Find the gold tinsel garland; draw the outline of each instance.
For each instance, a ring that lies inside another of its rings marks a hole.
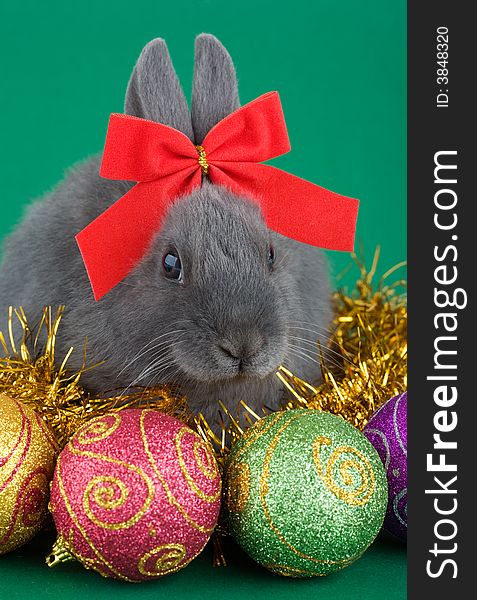
[[[405,390],[407,386],[407,312],[404,280],[386,284],[389,275],[404,264],[397,265],[382,277],[376,286],[372,284],[380,251],[376,251],[371,269],[367,271],[362,261],[354,259],[360,270],[360,277],[353,292],[339,291],[333,295],[336,310],[328,349],[316,349],[321,357],[323,381],[317,388],[300,379],[284,367],[280,367],[277,375],[291,392],[283,408],[303,407],[324,410],[341,415],[361,430],[372,414],[389,398]],[[90,418],[113,411],[118,411],[134,406],[153,408],[178,418],[192,426],[213,445],[220,465],[228,454],[227,439],[234,441],[243,431],[234,415],[221,403],[224,420],[228,425],[222,427],[222,435],[217,436],[202,415],[192,415],[186,399],[172,386],[166,385],[136,389],[128,395],[110,395],[100,398],[90,396],[80,384],[82,374],[93,366],[86,367],[86,348],[82,368],[76,373],[68,373],[67,364],[73,348],[64,357],[59,367],[55,365],[55,344],[65,307],[60,307],[53,316],[51,308],[44,309],[41,322],[31,328],[23,309],[10,310],[8,332],[0,335],[0,346],[5,357],[0,358],[0,393],[16,398],[35,409],[52,427],[60,445],[64,446],[75,431]],[[242,402],[246,423],[251,424],[260,417]],[[17,319],[22,327],[22,340],[17,348],[12,330]],[[330,350],[333,356],[332,363],[326,360]],[[42,346],[39,341],[43,336],[46,340]]]
[[[316,388],[282,367],[277,374],[292,394],[292,399],[286,404],[286,408],[303,407],[328,411],[342,416],[359,429],[363,429],[370,417],[384,402],[407,389],[407,304],[405,280],[397,280],[390,284],[386,283],[390,275],[407,263],[400,263],[384,274],[375,287],[373,282],[379,257],[379,247],[375,254],[371,269],[367,271],[363,262],[353,255],[361,274],[352,293],[338,291],[333,294],[335,313],[328,349],[332,352],[333,360],[331,365],[326,359],[327,353],[324,349],[321,355],[323,382]]]
[[[361,274],[352,293],[340,291],[334,293],[335,316],[327,349],[317,346],[317,354],[321,357],[322,383],[316,388],[281,366],[277,374],[291,394],[284,402],[283,409],[291,409],[299,407],[325,410],[342,416],[361,430],[373,413],[389,398],[407,389],[407,315],[405,281],[399,280],[387,285],[388,276],[405,263],[399,264],[383,276],[375,287],[373,283],[379,254],[377,250],[371,269],[367,271],[363,262],[354,257]],[[6,335],[0,331],[0,354],[3,348],[4,357],[0,357],[0,393],[18,399],[35,409],[52,428],[62,448],[78,428],[89,419],[99,415],[132,407],[152,408],[178,418],[197,430],[212,446],[221,470],[227,457],[230,445],[244,433],[240,423],[246,422],[246,428],[261,417],[241,400],[242,419],[220,403],[223,422],[220,435],[216,434],[202,414],[193,415],[185,398],[173,386],[167,385],[135,389],[128,395],[111,393],[104,397],[93,397],[80,384],[82,373],[95,366],[86,366],[86,345],[81,369],[75,373],[68,373],[67,362],[74,348],[69,350],[59,366],[55,358],[56,340],[65,307],[59,307],[54,315],[51,308],[45,308],[40,322],[32,327],[22,309],[10,309]],[[213,536],[215,566],[226,565],[222,545],[223,533],[220,522]],[[16,345],[13,331],[17,320],[23,333],[20,345]]]
[[[86,367],[86,348],[84,352],[83,366],[78,372],[70,374],[67,370],[67,362],[74,348],[71,348],[58,368],[55,364],[55,348],[58,331],[64,311],[64,307],[59,307],[53,316],[51,308],[45,308],[40,322],[31,329],[23,309],[10,309],[7,336],[0,331],[0,349],[3,349],[4,357],[0,359],[0,393],[17,399],[36,410],[53,429],[60,447],[64,447],[76,430],[89,419],[107,413],[133,407],[153,408],[192,424],[194,419],[190,411],[185,397],[180,395],[172,386],[159,386],[144,388],[135,388],[132,393],[125,395],[113,394],[99,398],[92,396],[85,391],[79,382],[83,373],[94,366]],[[15,320],[18,320],[22,330],[22,338],[18,347],[15,343],[13,332]],[[47,340],[40,346],[42,336]]]

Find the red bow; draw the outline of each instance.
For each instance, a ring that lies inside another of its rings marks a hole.
[[[289,152],[290,146],[278,92],[270,92],[241,107],[212,128],[200,146],[196,146],[182,133],[166,125],[122,114],[111,114],[100,173],[104,178],[140,182],[78,234],[76,238],[97,300],[125,278],[145,255],[155,234],[160,228],[169,205],[176,197],[186,195],[200,185],[204,173],[214,184],[223,185],[239,195],[255,198],[259,202],[267,227],[283,235],[305,243],[329,249],[352,251],[359,201],[332,192],[281,170],[258,163]]]

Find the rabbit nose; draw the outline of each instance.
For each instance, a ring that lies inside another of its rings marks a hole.
[[[248,334],[244,340],[237,340],[234,342],[224,339],[219,342],[219,348],[227,355],[240,360],[253,358],[260,350],[264,344],[264,337],[258,333],[253,335]]]

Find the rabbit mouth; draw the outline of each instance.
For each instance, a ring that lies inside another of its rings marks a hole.
[[[234,379],[251,379],[249,378],[258,379],[262,379],[274,373],[279,365],[271,367],[266,367],[262,365],[254,365],[252,361],[244,360],[239,360],[237,365],[235,367],[234,365],[235,373],[229,378]]]
[[[197,363],[193,365],[183,365],[181,371],[190,379],[199,383],[214,383],[237,382],[254,380],[256,381],[265,379],[274,375],[279,365],[276,360],[269,356],[260,355],[252,358],[230,358],[226,359],[222,356],[206,366],[202,366]]]
[[[236,337],[231,339],[223,337],[210,339],[200,345],[190,346],[182,345],[179,351],[173,348],[172,362],[177,366],[170,375],[179,373],[178,379],[193,381],[197,384],[204,383],[214,383],[237,382],[248,380],[258,381],[274,376],[286,353],[286,346],[280,338],[258,340],[253,344],[249,335],[246,342],[238,342]]]
[[[260,380],[275,375],[279,365],[277,361],[277,356],[273,357],[265,354],[261,354],[250,358],[237,358],[230,362],[226,368],[223,368],[217,379],[237,381],[246,380]]]

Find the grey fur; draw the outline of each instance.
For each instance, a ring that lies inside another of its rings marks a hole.
[[[182,132],[193,141],[193,134],[190,114],[187,102],[173,66],[165,41],[159,38],[148,43],[141,53],[135,66],[127,88],[125,100],[125,113],[135,116],[159,122],[172,127]]]
[[[132,382],[145,385],[169,381],[179,382],[196,412],[202,411],[212,423],[218,419],[218,400],[222,400],[232,411],[241,398],[258,411],[264,405],[276,408],[284,391],[274,372],[280,362],[311,382],[319,377],[319,366],[304,355],[316,356],[313,345],[317,337],[324,336],[331,316],[327,271],[321,251],[285,238],[266,229],[258,204],[204,180],[203,187],[173,202],[147,256],[127,278],[97,303],[94,299],[74,235],[123,195],[133,184],[99,178],[100,156],[74,167],[63,182],[43,200],[32,205],[22,223],[6,241],[0,275],[0,331],[5,329],[8,305],[23,306],[30,318],[37,318],[43,305],[67,305],[58,340],[57,356],[60,361],[71,345],[76,347],[69,364],[73,370],[80,367],[86,337],[89,364],[107,361],[84,374],[82,382],[94,394],[127,387]],[[129,84],[129,109],[136,105],[139,112],[185,128],[185,114],[170,116],[161,99],[155,98],[157,75],[149,72],[153,55],[171,79],[176,77],[165,64],[163,51],[147,54],[148,60],[140,60],[133,76],[143,82],[133,90],[140,96],[133,101]],[[171,244],[180,252],[184,274],[183,284],[164,278],[161,259]],[[204,131],[217,117],[218,106],[212,103],[202,125],[197,111],[193,130]],[[209,35],[203,53],[223,48]],[[276,262],[270,269],[268,258],[270,240],[275,248]],[[196,98],[203,97],[199,82],[207,79],[196,78]],[[161,89],[177,90],[170,80],[162,82]],[[152,47],[166,49],[157,40]]]
[[[206,135],[212,127],[239,107],[238,85],[234,65],[230,56],[221,43],[213,36],[209,34],[202,34],[196,37],[195,48],[195,62],[191,108],[192,120],[196,144],[201,144]]]

